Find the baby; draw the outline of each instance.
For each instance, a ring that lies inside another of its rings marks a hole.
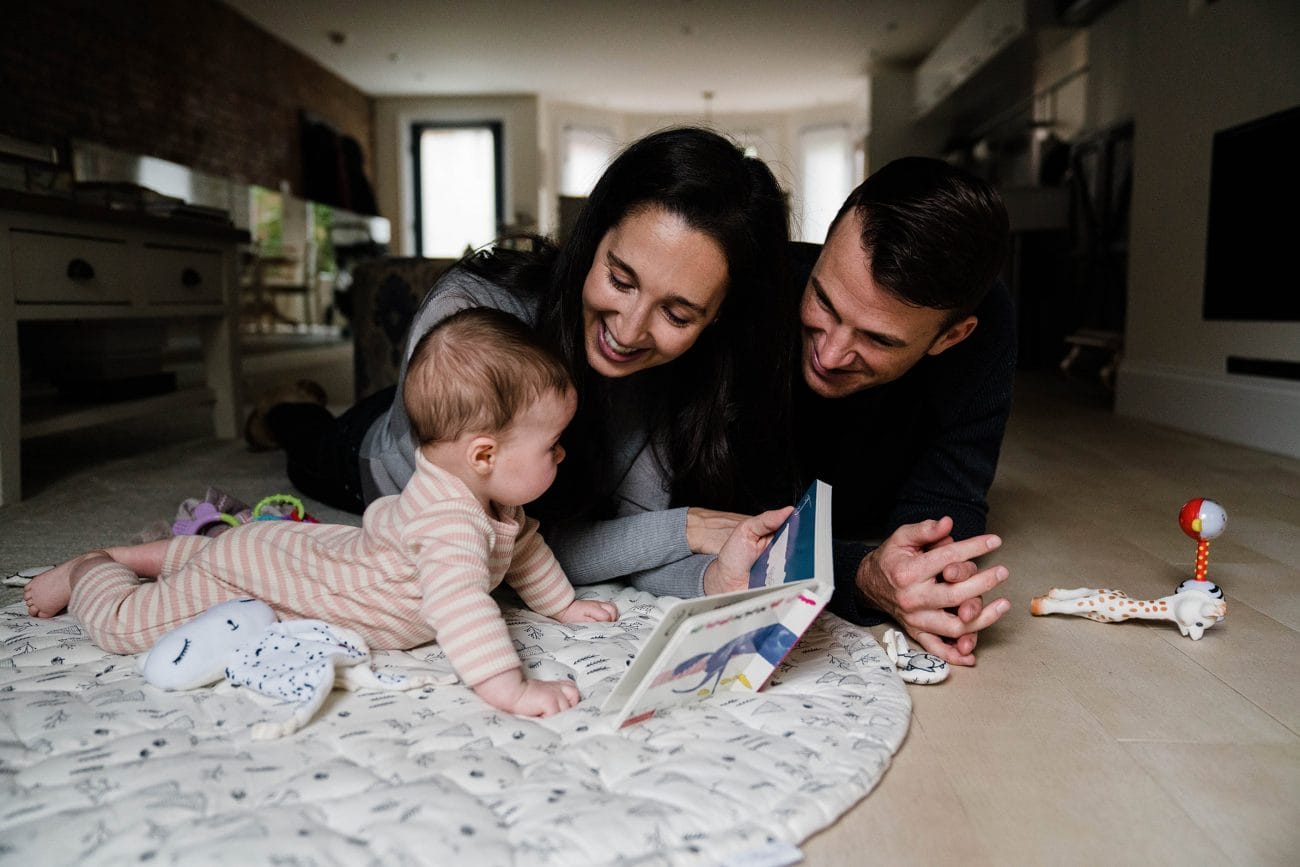
[[[611,621],[619,615],[610,602],[575,599],[574,590],[522,505],[539,497],[552,483],[565,452],[558,440],[575,413],[576,397],[566,369],[518,319],[497,310],[477,308],[457,312],[431,329],[417,345],[401,391],[418,446],[416,473],[400,494],[379,499],[366,508],[361,527],[259,520],[211,537],[189,536],[89,552],[34,578],[24,593],[31,615],[49,618],[67,607],[97,645],[116,654],[147,651],[163,634],[225,600],[250,596],[268,603],[281,619],[316,618],[356,630],[373,649],[408,649],[437,640],[463,681],[494,708],[525,716],[547,716],[575,705],[580,696],[573,682],[528,680],[491,592],[504,578],[531,610],[562,622]]]

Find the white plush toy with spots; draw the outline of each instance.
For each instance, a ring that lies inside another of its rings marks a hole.
[[[903,632],[891,628],[883,634],[883,645],[889,658],[897,668],[899,676],[904,682],[914,684],[933,684],[941,682],[948,677],[950,670],[948,663],[939,657],[924,651],[910,649]]]
[[[193,619],[163,635],[139,661],[139,669],[147,681],[160,688],[170,690],[189,690],[214,683],[224,678],[227,661],[238,648],[254,642],[279,619],[267,603],[251,598],[241,598],[215,605]]]
[[[370,654],[364,639],[355,631],[317,620],[277,621],[274,612],[265,603],[252,599],[237,599],[215,605],[191,621],[165,634],[140,661],[140,669],[146,680],[163,689],[190,689],[227,679],[233,686],[247,686],[257,692],[295,704],[292,714],[280,723],[262,722],[252,727],[253,740],[268,740],[292,734],[309,722],[334,687],[407,690],[428,685],[455,682],[453,677],[430,675],[407,676],[377,672],[368,665]]]

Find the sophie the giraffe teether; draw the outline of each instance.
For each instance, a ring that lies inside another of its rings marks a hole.
[[[1132,599],[1123,591],[1082,587],[1074,589],[1053,588],[1045,595],[1034,597],[1031,602],[1031,613],[1035,615],[1070,614],[1105,623],[1133,619],[1156,619],[1173,621],[1183,635],[1198,641],[1207,629],[1223,619],[1227,610],[1222,590],[1207,578],[1209,541],[1221,535],[1226,526],[1226,512],[1217,502],[1203,498],[1196,498],[1186,503],[1179,512],[1179,525],[1186,534],[1198,542],[1193,577],[1184,581],[1172,595],[1153,600]]]

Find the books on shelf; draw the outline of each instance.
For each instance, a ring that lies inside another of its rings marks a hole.
[[[827,604],[833,589],[830,486],[818,479],[808,489],[751,570],[748,589],[675,603],[665,614],[602,707],[602,712],[616,715],[616,723],[625,726],[644,721],[663,708],[713,695],[720,691],[758,691]]]
[[[224,209],[187,203],[184,199],[163,194],[138,184],[127,182],[90,182],[82,181],[76,183],[73,190],[73,200],[116,210],[134,211],[154,216],[185,219],[195,219],[214,222],[231,223],[230,212]]]

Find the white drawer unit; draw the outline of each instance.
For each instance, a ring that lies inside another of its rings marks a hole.
[[[129,302],[128,266],[129,260],[128,247],[122,240],[64,234],[55,234],[11,229],[9,234],[15,301],[25,303],[123,304]]]
[[[20,499],[20,445],[24,438],[76,430],[116,420],[210,404],[217,436],[237,437],[240,423],[237,260],[239,245],[248,241],[247,233],[226,225],[163,218],[80,205],[67,201],[0,190],[0,506]],[[132,335],[165,328],[188,328],[198,333],[203,353],[203,383],[162,390],[92,394],[94,399],[50,404],[25,401],[22,351],[31,352],[30,364],[63,352],[88,368],[110,371],[119,385],[129,380],[126,361],[140,361],[114,346],[133,347]]]
[[[208,304],[221,304],[223,289],[223,257],[219,250],[157,246],[147,245],[148,254],[139,273],[148,290],[148,300],[153,303]]]

